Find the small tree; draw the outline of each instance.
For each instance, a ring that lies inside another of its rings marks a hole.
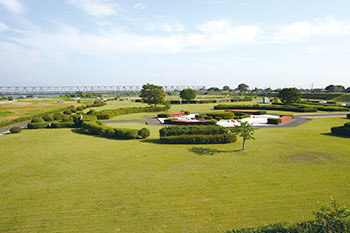
[[[300,101],[301,97],[301,93],[298,89],[294,88],[285,88],[281,90],[280,89],[278,96],[282,103],[286,104],[290,104],[295,103]]]
[[[236,134],[241,137],[242,137],[243,141],[242,151],[243,150],[245,150],[245,146],[246,140],[250,140],[250,139],[254,140],[253,133],[254,135],[255,130],[252,126],[252,124],[250,124],[247,122],[240,122],[242,123],[238,126],[233,127],[232,132]]]
[[[165,102],[165,95],[166,97],[165,91],[164,91],[162,86],[159,86],[151,84],[144,84],[142,88],[140,97],[142,98],[144,102],[148,103],[150,105],[155,104],[153,105],[161,104]]]
[[[164,104],[165,109],[166,107],[166,112],[169,112],[167,111],[171,108],[171,104],[170,101],[165,101]]]
[[[195,90],[191,89],[183,89],[180,93],[180,95],[181,99],[189,101],[195,99],[197,94]]]
[[[246,84],[242,83],[238,85],[237,90],[242,91],[240,92],[244,92],[248,90],[249,86]]]
[[[230,91],[230,87],[228,86],[223,86],[223,91]]]

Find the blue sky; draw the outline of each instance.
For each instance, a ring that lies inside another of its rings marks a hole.
[[[252,87],[273,88],[294,86],[299,87],[324,87],[330,83],[350,86],[350,1],[346,0],[181,0],[174,1],[154,0],[0,0],[0,85],[141,85],[147,82],[165,85],[195,85],[236,87],[240,83],[244,82]]]

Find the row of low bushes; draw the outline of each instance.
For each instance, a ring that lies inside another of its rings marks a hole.
[[[94,103],[86,105],[87,108],[97,107],[101,107],[106,105],[106,103],[102,101],[95,101]]]
[[[171,115],[168,113],[161,113],[156,116],[159,118],[169,118]]]
[[[186,135],[174,136],[162,137],[160,138],[163,143],[172,144],[218,144],[231,143],[236,141],[237,139],[236,135],[232,134],[218,134],[216,135]]]
[[[268,118],[267,123],[268,124],[273,124],[278,125],[283,121],[279,118]]]
[[[217,121],[213,119],[212,120],[208,120],[192,121],[181,120],[171,119],[165,119],[164,122],[165,124],[180,125],[216,125],[217,123]]]
[[[149,112],[159,112],[164,111],[167,109],[165,107],[155,106],[151,106],[149,107],[139,107],[123,108],[111,110],[106,110],[94,113],[94,114],[99,120],[108,119],[109,119],[115,116],[123,115],[132,113]]]
[[[242,98],[237,98],[231,99],[231,102],[241,102],[252,101],[253,98],[251,97],[246,97]]]
[[[195,117],[198,119],[202,119],[211,120],[211,119],[220,120],[239,119],[243,119],[249,117],[249,115],[245,113],[237,112],[236,113],[230,112],[209,112],[211,113],[199,114]]]
[[[331,128],[331,130],[332,134],[340,136],[343,136],[350,137],[350,123],[345,123],[344,126],[335,127]]]
[[[349,111],[349,107],[330,106],[328,106],[320,104],[310,104],[296,103],[291,105],[294,106],[308,108],[315,108],[320,111],[326,111],[330,112],[341,111]]]
[[[236,135],[231,133],[229,129],[219,126],[176,126],[172,127],[165,127],[159,130],[161,141],[165,143],[174,144],[215,144],[228,143],[235,142],[237,139]]]
[[[202,134],[207,135],[224,134],[230,132],[227,128],[219,126],[174,126],[176,127],[171,126],[169,127],[164,127],[159,130],[160,136],[161,137],[173,136],[186,135],[197,135]]]
[[[145,128],[140,129],[142,130],[133,129],[119,128],[115,128],[109,127],[100,122],[83,122],[80,131],[82,133],[92,135],[98,135],[109,138],[124,139],[142,139],[147,137],[150,135],[150,131]]]
[[[342,95],[342,94],[323,93],[314,93],[316,94],[310,93],[304,93],[306,94],[302,94],[302,98],[307,99],[317,99],[330,100],[338,97]]]
[[[317,109],[315,108],[299,106],[295,106],[277,105],[218,105],[213,108],[218,110],[221,109],[243,109],[262,110],[278,110],[283,111],[302,112],[317,112]]]

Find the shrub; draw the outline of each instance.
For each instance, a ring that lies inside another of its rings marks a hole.
[[[49,125],[48,122],[43,121],[41,122],[33,122],[29,123],[27,127],[29,128],[27,129],[37,129],[49,127],[47,126]]]
[[[81,106],[79,106],[75,109],[78,111],[83,111],[85,109]]]
[[[89,115],[95,114],[97,111],[93,109],[90,110],[86,113]]]
[[[35,123],[44,122],[44,119],[41,117],[33,117],[31,121],[31,122]]]
[[[45,115],[41,118],[45,119],[43,120],[49,122],[54,121],[54,116],[50,115]]]
[[[75,123],[73,122],[52,122],[50,127],[53,128],[75,128]]]
[[[69,110],[73,113],[76,113],[77,111],[77,109],[75,108],[73,108]]]
[[[10,133],[17,133],[21,132],[22,128],[20,127],[13,127],[10,129]]]
[[[181,104],[181,101],[179,100],[172,100],[171,99],[170,104]]]
[[[347,118],[350,119],[350,114],[347,114]]]
[[[248,101],[252,101],[252,97],[246,97],[242,98],[237,98],[231,99],[231,102],[241,102]]]
[[[179,120],[169,119],[165,119],[164,122],[166,124],[183,125],[216,125],[217,123],[217,121],[215,120],[210,120],[194,121],[187,121]]]
[[[236,135],[232,134],[224,134],[208,135],[204,135],[200,134],[202,135],[184,135],[174,136],[162,137],[160,138],[162,142],[170,144],[218,144],[235,142],[237,139]]]
[[[350,123],[346,123],[346,124],[343,125],[345,126],[336,127],[332,127],[331,130],[332,134],[340,136],[343,136],[350,137]]]
[[[138,136],[143,139],[149,137],[150,135],[150,130],[146,128],[141,128],[143,129],[139,130]]]
[[[164,127],[159,130],[160,136],[163,137],[171,136],[188,135],[196,135],[194,134],[200,135],[198,134],[204,135],[208,135],[223,134],[228,133],[229,130],[227,128],[219,126],[173,126],[169,127]]]
[[[107,113],[96,113],[95,116],[96,116],[98,120],[108,119],[112,118],[112,115]]]
[[[139,130],[133,129],[117,128],[113,129],[115,130],[115,137],[121,139],[134,139],[138,138],[139,132]]]
[[[275,104],[273,105],[220,105],[214,106],[214,109],[247,109],[266,110],[279,110],[283,111],[302,112],[315,112],[318,110],[315,108],[302,106],[282,105]]]
[[[106,103],[104,102],[96,101],[92,104],[90,104],[86,105],[87,108],[96,107],[100,107],[106,105]]]
[[[264,115],[268,112],[262,110],[261,111],[257,111],[251,114],[254,115]]]
[[[198,118],[211,119],[219,120],[224,119],[234,119],[235,114],[231,112],[212,112],[210,113],[202,114],[198,114],[197,116]]]
[[[64,116],[66,117],[63,117],[61,121],[64,122],[73,122],[74,120],[74,118],[69,116]]]
[[[279,118],[268,118],[267,123],[270,124],[276,124],[277,125],[281,123],[281,119]]]
[[[56,114],[53,115],[55,121],[62,121],[63,118],[67,116],[67,115],[60,113]]]
[[[217,103],[217,100],[198,100],[197,103],[201,104],[212,103]]]
[[[166,113],[160,113],[162,114],[158,114],[157,117],[160,118],[169,118],[170,116],[170,114]]]
[[[67,115],[71,115],[72,113],[72,111],[70,110],[65,110],[63,113]]]
[[[158,112],[165,111],[166,109],[165,107],[153,106],[149,107],[139,107],[123,108],[111,110],[107,110],[96,112],[96,113],[94,112],[95,115],[106,114],[110,115],[110,117],[128,114],[132,113],[149,112]],[[103,117],[109,117],[107,115],[103,115]],[[110,118],[106,118],[108,119]],[[102,118],[102,115],[101,116]]]

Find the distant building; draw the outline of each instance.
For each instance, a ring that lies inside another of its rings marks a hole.
[[[270,98],[266,97],[263,97],[263,101],[261,101],[265,104],[270,104],[271,102]]]

